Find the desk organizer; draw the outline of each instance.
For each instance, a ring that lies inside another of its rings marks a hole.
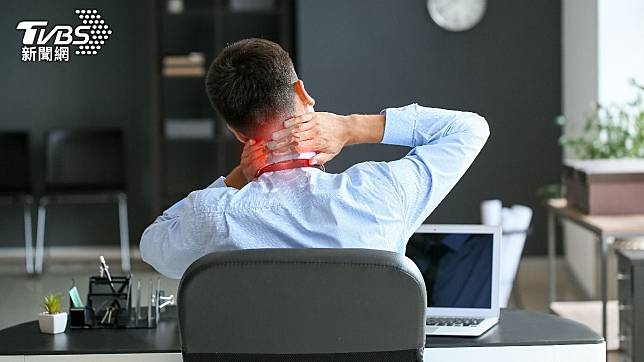
[[[137,281],[134,293],[131,276],[124,277],[112,276],[111,281],[104,277],[92,276],[89,280],[89,290],[85,307],[81,308],[74,308],[70,299],[70,328],[156,328],[160,313],[165,306],[173,303],[173,296],[166,297],[160,289],[160,280],[157,281],[157,287],[153,290],[153,281],[149,280],[147,292],[141,290],[141,280]],[[141,306],[141,299],[144,294],[149,297],[147,307]]]

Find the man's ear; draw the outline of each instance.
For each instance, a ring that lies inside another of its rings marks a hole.
[[[227,127],[236,138],[242,143],[246,143],[250,138],[245,135],[242,133],[227,125]]]
[[[309,95],[304,86],[304,85],[303,81],[298,79],[293,85],[296,96],[299,98],[304,105],[313,107],[315,104],[315,100]]]

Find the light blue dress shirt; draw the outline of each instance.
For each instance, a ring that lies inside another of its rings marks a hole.
[[[366,162],[357,164],[339,174],[327,173],[315,168],[301,168],[265,173],[239,190],[226,186],[222,176],[206,189],[191,192],[187,197],[168,209],[144,231],[140,244],[142,258],[165,276],[179,279],[190,264],[206,254],[223,250],[266,248],[363,248],[387,250],[404,254],[407,241],[464,174],[484,145],[489,135],[489,129],[485,119],[473,113],[430,108],[413,104],[406,107],[385,109],[386,119],[383,144],[408,146],[413,148],[404,158],[390,162]]]

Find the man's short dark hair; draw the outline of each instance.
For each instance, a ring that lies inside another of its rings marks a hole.
[[[285,118],[294,110],[294,95],[293,84],[298,80],[289,54],[276,43],[262,39],[252,38],[239,41],[225,48],[216,58],[211,65],[206,77],[206,91],[211,103],[215,109],[231,127],[253,137],[257,132],[266,123],[274,120],[278,117]]]

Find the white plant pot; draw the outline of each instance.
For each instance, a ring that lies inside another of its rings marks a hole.
[[[40,329],[42,333],[51,334],[55,334],[64,332],[66,328],[68,316],[66,312],[59,313],[55,314],[49,314],[44,312],[39,314],[38,319]]]

